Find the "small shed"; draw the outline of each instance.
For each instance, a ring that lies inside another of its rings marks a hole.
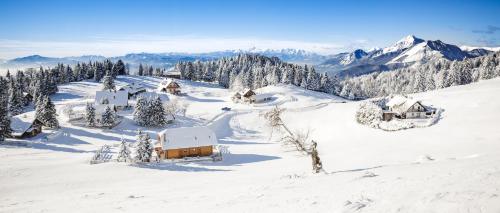
[[[256,94],[253,90],[249,89],[248,89],[244,91],[242,95],[243,99],[244,102],[253,103],[254,103],[256,99],[255,99]]]
[[[180,94],[180,86],[177,82],[170,78],[169,78],[161,82],[160,83],[158,89],[161,92],[168,92],[168,93],[177,95]]]
[[[12,130],[11,135],[13,138],[21,138],[19,139],[33,137],[37,135],[42,132],[42,122],[41,122],[37,119],[36,118],[35,113],[35,111],[28,112],[14,116],[11,119],[10,129]]]
[[[176,159],[188,157],[194,157],[211,156],[213,153],[213,147],[217,145],[217,139],[215,133],[207,127],[199,126],[201,127],[192,127],[174,128],[166,129],[158,133],[157,138],[158,142],[155,147],[156,154],[161,159]]]
[[[128,106],[128,92],[126,91],[115,91],[117,92],[109,91],[96,91],[95,102],[95,106],[102,105],[106,105],[110,104],[113,105],[118,108],[124,108]]]

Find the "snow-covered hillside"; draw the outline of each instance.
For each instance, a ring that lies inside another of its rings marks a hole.
[[[394,132],[386,132],[357,124],[353,116],[359,103],[346,101],[337,97],[286,85],[271,86],[260,89],[256,92],[273,94],[273,99],[266,103],[251,105],[231,103],[231,91],[208,83],[180,81],[184,96],[177,99],[187,105],[186,117],[181,118],[171,126],[207,125],[215,131],[221,145],[227,146],[230,152],[219,162],[131,165],[115,162],[92,165],[88,163],[94,151],[104,144],[118,147],[121,137],[133,143],[137,127],[131,119],[131,111],[120,111],[124,118],[123,122],[111,130],[91,129],[74,126],[66,122],[60,110],[66,105],[90,100],[101,85],[94,82],[76,82],[60,86],[57,94],[52,97],[58,109],[62,130],[66,133],[48,142],[36,142],[32,148],[0,145],[0,212],[114,212],[163,211],[192,212],[202,209],[206,212],[389,212],[499,212],[500,208],[500,135],[498,128],[500,101],[497,96],[500,92],[500,78],[467,85],[412,95],[444,109],[443,117],[435,126]],[[275,105],[285,108],[284,120],[293,131],[309,131],[311,138],[318,142],[318,148],[326,173],[312,174],[310,157],[300,154],[294,148],[276,142],[279,135],[270,136],[271,131],[261,114]],[[151,77],[119,76],[116,83],[140,82],[152,91],[161,79]],[[142,128],[153,137],[158,128]],[[221,107],[231,107],[229,112],[222,111]],[[43,134],[32,140],[37,141]]]

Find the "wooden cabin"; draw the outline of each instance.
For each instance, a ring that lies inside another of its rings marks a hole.
[[[166,129],[158,133],[157,139],[158,141],[155,147],[156,154],[161,159],[177,159],[189,157],[201,157],[213,155],[213,147],[217,145],[217,139],[215,133],[207,127],[186,127],[182,128],[176,128]]]
[[[256,99],[256,94],[253,90],[249,89],[248,89],[244,91],[242,95],[243,98],[242,98],[244,102],[250,103],[254,103]]]
[[[162,81],[159,86],[158,89],[160,92],[167,92],[171,94],[178,95],[179,95],[181,91],[180,90],[180,85],[172,79],[169,78],[169,79]]]
[[[14,116],[11,118],[11,122],[10,126],[11,130],[12,130],[10,135],[11,137],[20,139],[33,137],[37,135],[42,132],[42,122],[37,119],[36,118],[35,113],[36,112],[33,111],[29,112]]]

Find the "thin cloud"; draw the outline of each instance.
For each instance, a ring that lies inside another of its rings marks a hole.
[[[500,30],[500,27],[491,25],[488,25],[486,29],[484,30],[475,30],[471,31],[474,33],[483,34],[493,34]]]

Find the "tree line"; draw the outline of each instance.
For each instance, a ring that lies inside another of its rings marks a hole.
[[[175,65],[174,71],[180,72],[182,79],[196,81],[217,82],[221,87],[234,89],[247,88],[253,89],[281,83],[286,84],[290,84],[310,90],[323,92],[331,94],[336,94],[340,92],[340,83],[337,77],[327,75],[326,73],[319,73],[315,71],[314,67],[305,65],[303,66],[284,62],[276,57],[269,57],[253,54],[242,54],[232,57],[224,57],[215,61],[210,61],[180,62]]]
[[[77,63],[75,66],[65,65],[61,63],[52,68],[27,69],[23,71],[18,70],[14,76],[8,70],[5,77],[0,76],[0,140],[2,140],[11,133],[10,125],[11,117],[22,113],[26,107],[32,106],[35,110],[37,119],[41,121],[47,127],[57,128],[58,126],[55,107],[49,96],[58,92],[58,85],[73,82],[91,79],[96,81],[100,81],[106,76],[116,77],[118,75],[125,75],[130,72],[126,69],[126,65],[119,59],[115,64],[109,60],[100,62]]]

